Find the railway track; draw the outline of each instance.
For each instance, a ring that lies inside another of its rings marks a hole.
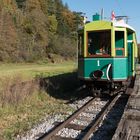
[[[41,124],[41,127],[36,126],[37,130],[36,132],[32,131],[25,136],[25,138],[23,135],[23,139],[30,139],[47,140],[52,139],[63,140],[84,139],[88,139],[90,136],[90,140],[111,140],[113,137],[113,140],[124,139],[128,140],[129,138],[133,137],[137,139],[139,139],[140,137],[139,133],[140,127],[139,123],[140,113],[139,114],[140,108],[139,100],[140,98],[140,88],[135,91],[135,87],[138,86],[139,88],[140,79],[140,75],[137,74],[136,80],[135,80],[133,89],[127,89],[126,93],[129,95],[124,103],[124,100],[121,102],[125,104],[122,108],[123,112],[120,116],[120,117],[117,121],[114,131],[111,135],[111,138],[109,135],[110,131],[104,124],[104,122],[111,123],[112,126],[112,122],[110,120],[110,116],[106,122],[106,118],[108,117],[108,114],[116,114],[119,112],[115,110],[114,111],[114,112],[110,111],[112,106],[116,106],[116,108],[120,108],[119,107],[116,102],[115,104],[110,106],[109,104],[116,98],[120,99],[122,97],[123,99],[123,96],[119,95],[117,95],[121,97],[116,97],[112,99],[107,99],[103,105],[99,108],[100,112],[96,110],[96,102],[100,104],[100,103],[97,98],[92,98],[88,96],[87,100],[84,96],[83,98],[84,100],[79,99],[79,102],[75,101],[73,105],[70,101],[67,103],[73,106],[72,107],[76,109],[82,106],[84,107],[82,107],[67,119],[69,121],[59,122],[54,122],[57,121],[63,121],[65,117],[72,113],[69,113],[64,116],[57,117],[53,116],[43,123],[43,128]],[[77,131],[77,136],[73,136],[69,134],[68,133],[64,134],[66,130],[71,132],[72,133],[76,133],[73,131]],[[102,131],[106,131],[107,135],[107,138],[104,137],[104,132]],[[89,113],[92,117],[89,117],[85,114]],[[75,120],[79,120],[83,122],[83,124],[79,123],[79,121],[75,121]],[[105,112],[106,116],[101,114]],[[90,101],[84,105],[83,104],[88,101]],[[18,140],[22,138],[21,136],[20,138],[16,140]],[[93,108],[93,110],[88,108]],[[115,117],[113,116],[116,120],[116,115]],[[129,101],[128,99],[129,96]],[[72,119],[73,116],[73,121]]]
[[[124,95],[121,94],[119,94],[109,99],[106,99],[106,100],[103,105],[101,105],[99,111],[96,110],[96,104],[94,107],[95,102],[98,102],[98,98],[93,98],[79,109],[73,114],[69,117],[63,122],[56,122],[56,127],[49,132],[40,137],[38,140],[76,140],[88,140],[97,130],[100,126],[101,122],[103,121],[105,117],[110,111],[119,99]],[[65,130],[70,131],[77,131],[77,135],[74,137],[72,137],[67,135],[63,135],[63,131]],[[87,123],[83,123],[83,125],[76,123],[75,124],[76,120],[80,120]],[[90,114],[91,117],[87,117],[86,115],[83,114]]]

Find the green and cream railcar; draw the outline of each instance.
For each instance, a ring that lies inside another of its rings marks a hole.
[[[136,34],[134,29],[123,21],[117,21],[113,22],[98,20],[100,21],[95,21],[85,24],[83,28],[79,29],[78,34],[78,75],[79,79],[93,86],[94,91],[101,91],[106,89],[110,91],[114,91],[119,88],[123,86],[123,82],[124,83],[130,79],[135,76],[136,70],[135,66],[137,55],[137,47]]]

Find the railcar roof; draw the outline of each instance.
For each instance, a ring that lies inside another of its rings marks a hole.
[[[101,30],[112,29],[112,26],[116,27],[125,28],[129,29],[135,32],[135,29],[129,25],[127,24],[123,21],[95,21],[85,24],[85,26],[84,26],[86,30],[90,31],[91,30]]]
[[[119,20],[121,21],[115,21],[113,22],[113,26],[118,27],[122,27],[130,29],[135,32],[135,29],[129,25],[124,22],[124,20]]]

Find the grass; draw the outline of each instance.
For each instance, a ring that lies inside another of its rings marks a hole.
[[[42,92],[39,93],[35,93],[26,100],[25,99],[22,103],[15,107],[16,106],[5,106],[5,107],[0,109],[0,130],[3,130],[0,132],[1,138],[2,139],[14,139],[15,136],[31,128],[32,128],[32,126],[40,121],[43,116],[50,115],[58,113],[65,113],[65,110],[70,111],[72,111],[72,109],[68,106],[64,104],[66,102],[64,101],[55,99],[46,94]]]
[[[18,64],[0,64],[0,140],[9,140],[14,139],[17,135],[30,129],[34,125],[40,122],[43,117],[49,115],[51,115],[59,113],[65,113],[67,109],[67,111],[73,111],[73,109],[66,104],[65,105],[65,100],[61,98],[57,98],[58,95],[59,97],[63,95],[69,97],[64,99],[72,98],[72,94],[73,93],[69,92],[69,95],[64,94],[63,90],[54,90],[56,96],[51,96],[53,95],[43,90],[39,90],[38,83],[28,83],[24,85],[20,84],[21,82],[25,80],[29,80],[33,79],[38,76],[43,78],[44,77],[52,76],[57,75],[64,73],[72,72],[76,67],[76,65],[72,62],[63,62],[65,63],[53,64],[24,64],[26,63]],[[61,80],[63,84],[67,84],[68,85],[60,86],[62,88],[66,88],[70,86],[72,86],[73,82],[70,77],[64,78],[69,75],[64,74],[66,75],[66,76],[62,78],[63,77],[59,77],[59,81],[57,78],[56,81],[59,85]],[[57,76],[53,78],[55,79]]]
[[[13,77],[18,75],[22,75],[23,76],[25,80],[31,79],[35,77],[40,74],[47,77],[47,76],[51,76],[59,74],[68,72],[72,71],[76,68],[76,64],[73,64],[75,63],[68,61],[70,62],[65,62],[57,64],[53,64],[51,63],[47,64],[43,64],[39,63],[41,64],[24,63],[19,63],[15,64],[11,63],[5,64],[4,63],[0,64],[0,77],[7,76]]]
[[[41,77],[45,77],[52,76],[64,73],[72,72],[75,68],[75,64],[71,62],[64,62],[66,63],[54,64],[0,64],[1,65],[0,70],[0,78],[1,76],[0,83],[0,139],[6,140],[10,140],[13,139],[19,134],[26,131],[31,128],[35,124],[36,124],[41,121],[42,118],[47,115],[51,115],[59,113],[65,113],[67,109],[67,111],[72,111],[72,108],[65,104],[65,100],[53,97],[48,93],[44,90],[39,88],[38,82],[32,82],[25,84],[20,84],[25,80],[30,80],[35,78],[36,76],[41,75]],[[70,83],[64,82],[68,85]]]

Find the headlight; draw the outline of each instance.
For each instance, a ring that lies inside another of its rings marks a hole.
[[[101,70],[97,70],[93,72],[93,77],[97,79],[99,79],[103,76],[103,72]]]

